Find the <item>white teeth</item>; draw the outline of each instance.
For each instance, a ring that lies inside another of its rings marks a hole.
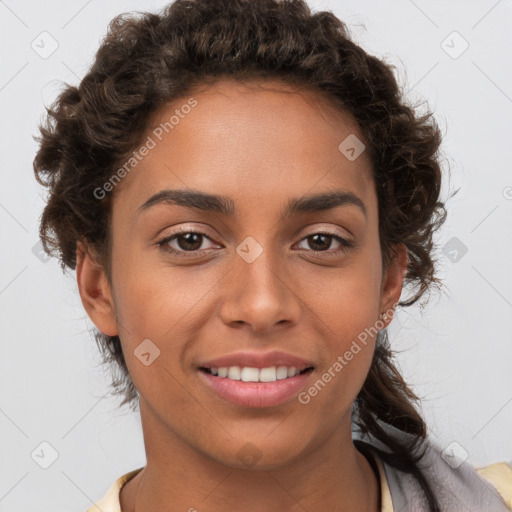
[[[229,367],[228,374],[228,378],[232,379],[233,380],[240,380],[241,378],[241,368],[238,366],[231,366],[233,367]]]
[[[287,378],[288,374],[288,370],[286,366],[278,366],[276,372],[276,376],[278,380]]]
[[[232,366],[233,367],[213,367],[209,369],[211,373],[220,377],[246,382],[272,382],[284,379],[298,375],[301,372],[295,367],[289,367],[285,366],[260,368]]]
[[[290,367],[292,368],[288,368],[288,372],[287,373],[288,377],[292,377],[300,373],[296,367]]]
[[[259,374],[260,372],[258,368],[248,367],[244,367],[241,371],[241,380],[245,382],[258,382],[259,380]]]
[[[262,368],[260,371],[259,376],[259,380],[262,382],[272,382],[276,380],[276,368],[274,367],[271,367],[267,368]]]

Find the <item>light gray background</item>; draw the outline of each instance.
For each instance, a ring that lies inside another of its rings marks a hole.
[[[512,269],[512,146],[510,123],[512,114],[511,1],[356,1],[308,1],[315,10],[330,9],[348,23],[357,42],[372,53],[396,65],[399,79],[412,102],[426,97],[444,132],[445,168],[451,167],[450,190],[462,185],[462,191],[448,203],[449,217],[440,237],[440,275],[445,281],[446,294],[433,298],[423,311],[417,306],[398,313],[388,331],[394,347],[403,351],[398,358],[403,372],[421,396],[432,437],[444,447],[456,441],[475,466],[512,459]],[[1,175],[0,198],[0,323],[2,348],[0,362],[0,511],[83,511],[102,496],[117,476],[146,464],[139,418],[127,410],[118,410],[115,400],[102,399],[110,379],[98,365],[99,356],[77,293],[74,275],[63,275],[57,262],[38,259],[32,250],[38,239],[38,220],[44,203],[42,191],[33,178],[32,163],[37,146],[32,139],[44,108],[56,97],[61,80],[76,85],[89,66],[109,21],[118,13],[133,10],[157,10],[165,1],[26,1],[0,0],[0,165]],[[41,47],[41,32],[46,31],[59,43],[56,51],[45,60],[30,47],[33,41]],[[59,456],[47,470],[37,463],[50,463],[52,450],[41,442],[48,442]],[[456,236],[456,253],[441,248]],[[465,40],[470,46],[459,56]]]

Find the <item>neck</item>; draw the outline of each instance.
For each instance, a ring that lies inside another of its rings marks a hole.
[[[290,463],[276,467],[254,470],[229,467],[196,450],[158,422],[141,400],[141,414],[147,458],[146,467],[123,487],[120,496],[122,512],[145,512],[151,510],[173,510],[225,512],[227,503],[230,507],[249,512],[271,511],[288,512],[311,510],[328,510],[374,512],[379,510],[379,486],[376,476],[367,460],[354,446],[352,438],[350,415],[330,437],[320,447],[316,446]]]

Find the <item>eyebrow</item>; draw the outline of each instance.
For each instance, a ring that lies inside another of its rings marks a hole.
[[[228,216],[233,216],[236,210],[233,200],[225,196],[211,194],[195,190],[171,190],[167,189],[154,194],[139,207],[139,214],[158,204],[172,204],[214,213],[219,213]],[[330,210],[340,206],[351,205],[357,206],[367,218],[367,210],[362,200],[350,191],[336,190],[318,194],[305,196],[291,199],[287,204],[282,213],[281,220],[296,213],[315,212]]]

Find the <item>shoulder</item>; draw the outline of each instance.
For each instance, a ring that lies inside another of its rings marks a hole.
[[[137,475],[143,468],[143,467],[129,472],[116,479],[114,483],[109,488],[104,496],[85,512],[97,512],[99,509],[102,512],[121,512],[119,495],[122,487],[131,479]]]
[[[512,465],[508,464],[505,462],[497,462],[481,468],[475,468],[476,472],[485,480],[492,484],[507,505],[508,509],[512,511]]]
[[[423,454],[417,463],[417,468],[428,486],[436,498],[442,511],[482,510],[497,512],[512,512],[512,467],[504,462],[499,462],[480,468],[475,468],[466,460],[457,458],[456,450],[447,451],[428,438],[418,447]],[[400,470],[401,463],[394,462],[395,457],[383,443],[370,436],[370,444],[377,451],[385,473],[385,478],[393,506],[392,510],[407,510],[424,511],[428,510],[424,493],[417,477],[407,470]],[[406,446],[410,445],[411,435],[387,425],[382,427],[397,441]]]
[[[448,511],[482,510],[497,512],[512,512],[512,469],[507,463],[499,462],[480,468],[475,468],[466,461],[455,467],[446,462],[440,449],[430,444],[424,456],[418,463],[418,467],[435,496],[443,512]],[[411,506],[418,511],[427,510],[422,491],[417,480],[412,474],[403,472],[382,460],[386,475],[390,494],[396,510],[404,510]]]

